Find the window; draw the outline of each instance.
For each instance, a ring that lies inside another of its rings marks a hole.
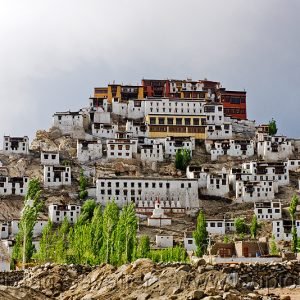
[[[191,239],[189,239],[188,242],[189,245],[193,244],[193,240]]]
[[[167,118],[167,124],[169,125],[173,125],[173,118]]]
[[[150,124],[156,124],[156,118],[152,117],[150,117]]]
[[[163,118],[159,118],[158,121],[159,119],[159,124],[162,125],[166,124],[165,123],[165,119]]]
[[[176,125],[182,125],[182,118],[176,118]]]
[[[194,118],[193,120],[193,124],[196,126],[200,125],[199,124],[199,118]]]
[[[217,225],[217,227],[222,227],[222,223],[220,222],[218,222]]]

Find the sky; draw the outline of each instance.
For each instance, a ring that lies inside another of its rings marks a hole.
[[[47,129],[51,127],[53,114],[57,111],[77,110],[88,105],[89,98],[95,86],[104,86],[109,83],[137,84],[144,78],[208,79],[218,81],[228,89],[247,90],[248,118],[259,123],[266,123],[273,117],[277,122],[279,133],[294,137],[300,137],[298,117],[300,110],[300,25],[299,17],[300,1],[260,0],[243,1],[239,0],[108,0],[42,0],[10,1],[0,0],[0,135],[8,134],[14,136],[29,135],[32,139],[37,129]]]

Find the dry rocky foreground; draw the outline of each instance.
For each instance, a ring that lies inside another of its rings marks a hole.
[[[57,265],[49,263],[43,266],[39,266],[17,273],[6,273],[6,280],[11,276],[19,277],[14,283],[10,282],[5,286],[0,286],[0,299],[7,300],[49,299],[72,300],[117,299],[133,299],[137,300],[154,299],[189,299],[220,300],[224,299],[231,300],[247,299],[251,300],[260,299],[300,299],[300,289],[297,285],[299,280],[300,264],[296,262],[274,263],[259,265],[208,265],[201,259],[192,265],[188,264],[156,264],[148,259],[139,259],[133,263],[121,266],[117,268],[110,265],[103,265],[96,267],[69,265]],[[11,283],[15,286],[7,286]],[[285,288],[277,288],[280,286]]]

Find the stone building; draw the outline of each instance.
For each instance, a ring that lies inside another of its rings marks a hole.
[[[49,165],[45,165],[44,168],[44,186],[47,187],[53,187],[70,186],[71,184],[71,167],[69,166],[60,166],[62,165],[57,166]]]
[[[79,162],[83,163],[98,159],[99,159],[103,156],[102,149],[102,144],[100,140],[94,141],[81,140],[77,140],[77,158]]]
[[[6,154],[28,154],[29,152],[29,139],[27,136],[21,137],[16,137],[4,136],[3,139],[3,153]]]
[[[81,206],[73,204],[66,205],[54,204],[55,203],[48,205],[48,215],[50,220],[54,223],[59,223],[63,222],[65,218],[70,222],[68,223],[75,223],[77,220],[80,214],[81,210]]]
[[[25,196],[27,192],[29,180],[29,178],[25,176],[23,177],[16,177],[0,176],[0,195],[14,195]]]
[[[41,165],[59,165],[60,163],[59,152],[55,151],[41,151]]]

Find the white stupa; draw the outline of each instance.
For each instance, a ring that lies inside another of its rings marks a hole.
[[[164,214],[164,209],[161,208],[161,204],[159,199],[158,198],[155,202],[155,207],[153,210],[151,217],[148,218],[148,226],[152,226],[159,227],[169,225],[171,225],[171,218],[170,218]]]

